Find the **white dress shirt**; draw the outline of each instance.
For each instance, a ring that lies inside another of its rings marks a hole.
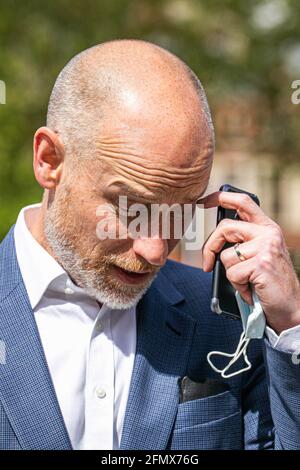
[[[55,260],[34,238],[26,225],[25,212],[40,206],[36,204],[22,209],[17,220],[14,233],[17,257],[20,269],[37,324],[47,362],[66,427],[74,449],[119,449],[136,348],[136,307],[125,310],[114,310],[100,304],[89,296],[80,288],[74,284],[66,272]]]

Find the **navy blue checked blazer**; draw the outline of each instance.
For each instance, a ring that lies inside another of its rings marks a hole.
[[[250,371],[227,380],[221,379],[225,384],[223,390],[193,397],[184,401],[180,400],[180,380],[186,376],[194,382],[221,380],[208,364],[206,357],[211,350],[234,352],[241,333],[241,323],[215,316],[210,309],[211,273],[168,260],[150,288],[138,304],[137,311],[138,324],[136,353],[121,441],[121,449],[173,450],[228,449],[270,449],[275,448],[300,449],[300,366],[293,365],[290,355],[276,351],[272,347],[260,340],[253,340],[250,344],[249,356],[253,366]],[[6,344],[6,364],[0,364],[0,449],[68,449],[72,448],[51,379],[37,327],[17,261],[12,228],[0,246],[0,339]]]

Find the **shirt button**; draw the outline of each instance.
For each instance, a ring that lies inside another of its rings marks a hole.
[[[96,396],[101,399],[106,397],[106,391],[103,389],[99,387],[99,388],[96,389]]]
[[[65,294],[70,295],[74,293],[74,292],[71,288],[67,287],[64,289]]]

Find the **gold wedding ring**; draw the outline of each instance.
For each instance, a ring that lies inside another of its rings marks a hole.
[[[236,243],[234,246],[235,251],[238,257],[241,261],[245,261],[246,259],[245,257],[241,252],[238,247],[239,247],[240,243]]]

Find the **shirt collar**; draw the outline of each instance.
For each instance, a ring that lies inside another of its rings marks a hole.
[[[37,305],[48,288],[51,283],[51,289],[63,292],[70,288],[74,291],[83,292],[83,290],[74,284],[66,272],[62,267],[35,239],[28,228],[25,219],[25,212],[31,209],[39,208],[42,204],[35,204],[23,208],[20,212],[15,225],[14,234],[17,258],[20,269],[28,295],[31,306],[34,309]]]

